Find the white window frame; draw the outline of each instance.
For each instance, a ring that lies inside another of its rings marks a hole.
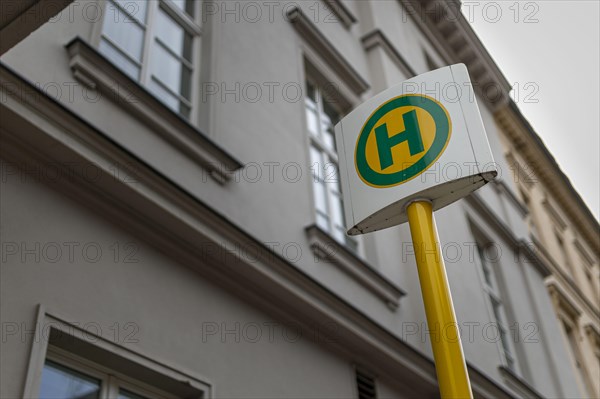
[[[174,54],[172,50],[165,44],[163,48],[185,64],[191,70],[190,87],[191,92],[189,101],[179,93],[176,93],[161,82],[154,80],[162,88],[187,105],[191,111],[188,119],[178,110],[172,110],[194,124],[198,124],[199,103],[198,82],[200,75],[201,42],[202,28],[198,21],[201,21],[201,1],[194,1],[194,15],[190,16],[174,4],[172,0],[149,0],[145,25],[132,17],[133,23],[142,28],[144,34],[141,61],[135,60],[103,33],[104,19],[109,14],[108,9],[109,5],[118,8],[120,12],[130,15],[120,4],[113,0],[99,0],[102,12],[101,17],[95,25],[92,37],[92,44],[98,49],[102,40],[106,40],[117,49],[126,58],[140,68],[139,79],[133,79],[148,90],[152,78],[150,70],[150,50],[154,45],[156,38],[154,32],[156,28],[156,18],[159,8],[166,12],[179,25],[192,36],[191,54],[191,61],[186,60]],[[165,104],[171,110],[172,108]]]
[[[315,88],[315,100],[318,134],[316,138],[309,130],[307,125],[305,131],[309,137],[309,152],[313,146],[323,156],[327,158],[325,165],[319,166],[315,166],[309,154],[311,187],[313,210],[315,217],[315,223],[319,226],[316,218],[319,212],[314,202],[315,194],[314,169],[318,168],[317,178],[324,181],[325,199],[325,203],[327,215],[323,215],[328,219],[328,228],[326,232],[339,243],[347,248],[353,253],[358,254],[359,248],[359,241],[352,237],[347,235],[345,231],[345,219],[343,199],[339,179],[339,161],[337,152],[329,149],[322,138],[324,134],[322,130],[322,118],[325,113],[324,108],[324,99],[321,86],[316,82],[307,76],[305,79],[305,88],[309,84]],[[340,208],[342,213],[344,241],[340,241],[334,234],[336,227],[332,217],[332,211],[331,198],[336,195],[332,191],[331,185],[327,183],[327,179],[331,178],[327,172],[327,163],[334,163],[338,174],[332,177],[338,181],[340,193]],[[308,89],[304,98],[304,115],[305,121],[309,100]],[[342,116],[344,113],[332,104],[332,107]],[[325,176],[320,176],[322,172]]]
[[[47,355],[44,364],[48,361],[52,362],[92,378],[97,379],[100,383],[100,392],[99,399],[112,399],[117,398],[121,389],[125,390],[148,399],[177,399],[178,397],[139,381],[132,379],[121,373],[115,371],[59,348],[49,345],[47,351]]]
[[[100,379],[104,378],[95,371],[99,366],[101,370],[107,370],[113,375],[117,374],[113,370],[101,366],[87,359],[83,358],[76,352],[53,346],[50,337],[52,331],[60,334],[65,339],[78,340],[93,347],[100,352],[123,361],[128,361],[137,368],[156,373],[169,380],[184,387],[187,393],[189,388],[195,392],[192,397],[198,399],[212,399],[215,391],[208,379],[188,370],[182,370],[178,367],[155,361],[149,354],[140,353],[112,340],[95,334],[65,320],[74,320],[74,317],[66,317],[55,312],[49,313],[44,305],[40,304],[38,308],[31,351],[27,369],[26,378],[23,396],[29,398],[38,398],[43,368],[47,359]],[[125,387],[135,387],[132,392],[147,392],[143,389],[148,388],[148,394],[162,391],[152,385],[153,381],[144,382],[130,378],[119,373],[121,384]],[[71,366],[61,361],[66,355],[67,362],[72,358],[84,365],[85,369]],[[88,361],[94,366],[90,368],[85,367]]]
[[[501,293],[495,268],[491,267],[485,256],[489,246],[476,241],[476,249],[477,253],[475,259],[479,273],[481,285],[485,295],[485,301],[490,321],[496,323],[500,336],[496,343],[497,348],[500,355],[502,365],[519,375],[521,374],[519,363],[513,340],[518,338],[511,336],[512,330],[509,323]],[[503,332],[506,339],[502,340]],[[495,309],[494,302],[498,305]],[[489,281],[485,278],[489,275]]]

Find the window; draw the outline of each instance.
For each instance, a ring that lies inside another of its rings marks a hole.
[[[558,245],[558,249],[560,252],[561,260],[563,265],[570,274],[570,277],[574,279],[576,278],[575,272],[572,265],[564,243],[563,237],[561,233],[559,232],[557,228],[554,228],[554,233],[556,241]]]
[[[588,252],[577,238],[573,242],[578,256],[578,260],[577,264],[580,264],[586,277],[587,284],[586,288],[590,297],[598,296],[597,286],[593,277],[594,273],[594,262],[592,258],[588,255]]]
[[[592,384],[588,382],[586,369],[582,364],[582,357],[578,341],[579,334],[575,322],[567,321],[567,318],[563,318],[562,323],[574,365],[576,370],[575,374],[579,385],[585,392],[585,397],[593,397],[586,391],[592,392],[591,388]]]
[[[177,364],[167,366],[156,361],[146,354],[139,353],[120,344],[129,340],[116,340],[117,335],[113,336],[114,340],[104,338],[48,313],[40,306],[31,349],[31,355],[24,389],[22,397],[34,398],[121,399],[172,399],[176,398],[197,399],[205,399],[213,397],[211,384],[193,374],[177,370]]]
[[[48,356],[43,366],[39,392],[39,399],[113,399],[162,399],[177,398],[175,396],[143,383],[131,379],[126,376],[100,365],[74,355],[58,348],[48,347]]]
[[[538,236],[537,228],[535,222],[533,213],[533,209],[531,205],[531,201],[529,195],[522,189],[524,188],[519,188],[519,192],[523,201],[524,204],[528,212],[527,219],[527,223],[529,226],[530,230],[533,234],[534,236]]]
[[[306,121],[310,138],[310,167],[313,177],[313,192],[316,215],[316,225],[328,233],[339,242],[347,246],[355,252],[357,248],[356,241],[346,234],[342,197],[339,178],[338,165],[338,160],[335,143],[334,126],[341,118],[341,114],[335,107],[335,103],[327,101],[322,88],[307,81],[307,94],[305,98]]]
[[[189,120],[192,108],[192,85],[194,72],[195,44],[201,28],[194,21],[197,5],[195,0],[162,0],[158,1],[136,0],[107,0],[107,7],[103,19],[102,31],[99,44],[99,50],[125,73],[143,85],[169,107]]]
[[[44,366],[42,376],[40,391],[40,398],[55,398],[74,399],[79,398],[86,399],[99,398],[101,385],[100,380],[95,379],[51,361],[47,361]]]
[[[512,371],[517,372],[518,370],[515,357],[515,352],[511,341],[509,323],[504,308],[495,273],[490,260],[496,258],[490,252],[492,246],[485,246],[477,243],[477,253],[476,262],[481,270],[483,278],[483,288],[486,295],[492,321],[497,325],[499,337],[499,346],[504,364]]]

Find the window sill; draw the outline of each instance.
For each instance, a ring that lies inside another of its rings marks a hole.
[[[539,398],[543,397],[538,391],[514,372],[505,366],[499,366],[499,369],[504,381],[513,391],[517,393],[519,397],[532,398],[530,397]]]
[[[77,37],[71,41],[65,46],[70,58],[69,65],[75,78],[88,87],[108,95],[106,97],[115,101],[172,145],[208,170],[211,176],[222,185],[230,179],[231,172],[244,166],[181,116],[164,104],[137,82],[133,80],[81,38]]]
[[[406,293],[398,287],[343,245],[339,243],[327,233],[314,224],[305,229],[311,250],[320,259],[334,264],[386,303],[390,309],[395,310],[399,305],[399,299]]]

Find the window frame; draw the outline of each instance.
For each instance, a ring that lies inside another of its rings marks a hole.
[[[118,371],[126,383],[132,382],[137,387],[150,387],[150,392],[162,390],[157,386],[169,386],[170,395],[200,399],[211,399],[214,395],[214,388],[207,378],[189,370],[182,370],[180,366],[167,364],[153,360],[153,356],[117,342],[111,337],[104,337],[80,327],[80,324],[66,321],[75,319],[55,312],[49,313],[44,304],[39,304],[37,314],[31,350],[27,367],[23,397],[38,398],[39,394],[43,369],[49,353],[63,352],[70,358],[83,359],[83,364],[87,361],[100,366],[114,374]],[[103,363],[107,358],[112,362],[128,362],[128,368],[120,371],[107,368]],[[160,382],[145,379],[148,372],[159,378]],[[95,378],[98,373],[92,371],[93,375],[88,374]],[[131,372],[135,377],[123,374]],[[58,352],[50,348],[58,348]]]
[[[311,200],[315,224],[334,239],[335,241],[349,250],[354,254],[359,254],[360,242],[354,237],[347,235],[343,196],[339,173],[340,169],[337,148],[334,151],[329,148],[323,137],[324,133],[322,129],[322,117],[326,114],[324,105],[326,98],[323,93],[323,89],[316,79],[307,74],[304,78],[304,85],[306,92],[303,98],[303,108],[304,130],[308,138],[308,162],[311,173],[309,175],[310,179]],[[322,216],[326,218],[328,227],[326,230],[318,223],[318,214],[322,213],[317,209],[316,201],[315,184],[322,184],[325,192],[325,205],[327,214]],[[333,214],[331,200],[335,196],[339,196],[339,203],[342,220],[342,232],[344,236],[343,242],[336,238],[335,230],[338,229],[332,217]],[[308,100],[315,103],[316,122],[318,131],[316,135],[311,133],[307,122]],[[327,167],[328,163],[334,163],[337,172],[334,178],[338,186],[339,193],[334,193],[328,180]],[[319,152],[321,157],[327,157],[323,165],[319,168],[317,177],[315,177],[314,165],[310,153],[314,147]],[[341,119],[345,113],[341,108],[334,103],[330,102],[330,106],[339,114]],[[310,99],[308,92],[308,84],[314,88],[315,96],[315,100]],[[333,144],[335,149],[335,132],[333,132]],[[337,122],[331,121],[333,127]],[[315,182],[315,178],[319,180],[319,183]],[[325,176],[320,176],[322,172]]]
[[[586,367],[586,363],[584,358],[580,341],[582,337],[578,321],[578,319],[573,318],[563,311],[559,313],[559,319],[561,326],[562,333],[567,345],[567,350],[569,354],[571,365],[576,376],[578,386],[583,390],[583,394],[589,397],[593,397],[593,385],[589,379],[588,371]]]
[[[560,259],[559,264],[562,266],[563,270],[568,276],[571,280],[577,284],[578,280],[578,276],[570,255],[568,251],[567,242],[565,235],[565,231],[555,224],[552,227],[553,234],[553,238],[556,244],[556,248],[560,253]]]
[[[496,342],[497,349],[500,355],[501,364],[514,373],[521,376],[521,371],[516,349],[513,340],[511,325],[510,325],[496,271],[485,258],[485,253],[490,247],[488,239],[486,245],[476,239],[476,249],[477,253],[475,259],[482,289],[484,293],[486,306],[489,318],[491,322],[495,322],[498,328],[499,338]],[[505,342],[502,338],[503,330],[506,338]],[[500,309],[498,316],[496,309]],[[495,308],[494,303],[500,306]],[[489,283],[487,277],[490,277]]]
[[[145,383],[131,378],[122,373],[118,372],[60,348],[54,346],[50,344],[47,349],[46,357],[43,364],[45,366],[47,361],[54,363],[100,381],[100,390],[99,399],[108,399],[117,398],[121,389],[125,390],[148,399],[179,399],[174,395]]]
[[[108,376],[99,372],[93,368],[91,368],[82,363],[71,361],[72,360],[66,361],[66,357],[59,352],[60,349],[49,345],[47,351],[47,355],[44,360],[38,388],[38,398],[42,395],[41,389],[41,385],[44,369],[48,361],[49,361],[60,366],[74,371],[87,377],[98,380],[99,384],[99,397],[102,399],[106,398],[108,393],[107,386],[108,388]]]
[[[532,203],[532,195],[524,184],[520,183],[518,186],[518,191],[522,201],[525,206],[527,210],[526,222],[530,230],[531,234],[535,237],[539,237],[538,224],[536,218],[534,207]]]
[[[135,64],[139,69],[139,77],[136,79],[125,72],[125,74],[159,99],[150,86],[153,81],[163,90],[176,98],[180,107],[182,103],[189,108],[189,116],[184,115],[180,109],[174,109],[165,102],[161,100],[163,104],[194,125],[198,124],[200,111],[199,96],[199,81],[201,74],[201,56],[202,50],[201,46],[203,30],[200,24],[201,18],[201,1],[194,1],[194,15],[189,15],[186,11],[182,10],[171,0],[163,0],[147,1],[148,6],[145,24],[141,23],[119,4],[114,0],[97,0],[102,11],[100,18],[96,21],[92,30],[91,45],[100,52],[100,45],[103,40],[107,41],[124,57]],[[107,8],[111,5],[134,21],[136,25],[141,27],[143,31],[142,53],[140,62],[135,60],[120,47],[103,33],[104,20],[109,13]],[[186,99],[181,93],[176,93],[170,88],[157,78],[152,79],[150,54],[152,47],[160,46],[190,70],[190,100]],[[190,61],[177,55],[164,43],[158,39],[155,33],[156,29],[156,19],[159,7],[192,37]],[[124,71],[120,66],[113,62],[116,67]]]

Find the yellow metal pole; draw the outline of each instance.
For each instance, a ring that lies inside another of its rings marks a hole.
[[[462,348],[443,259],[440,248],[433,216],[431,203],[426,201],[417,201],[409,204],[407,208],[408,217],[415,253],[428,327],[431,332],[431,342],[440,392],[442,398],[473,398],[468,374]]]

